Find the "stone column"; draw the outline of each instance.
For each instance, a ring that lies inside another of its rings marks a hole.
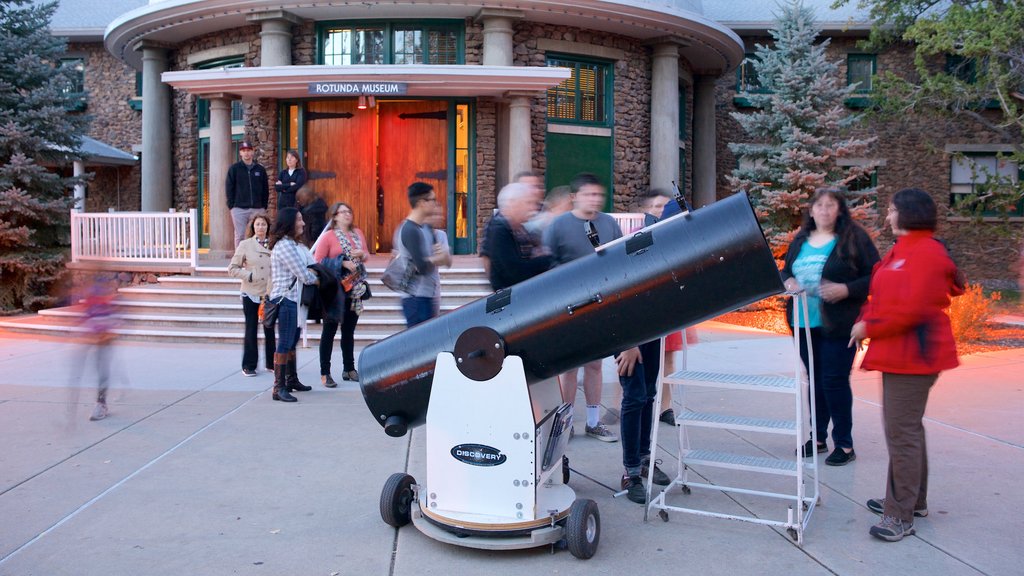
[[[524,13],[520,11],[494,8],[483,8],[477,15],[477,21],[483,22],[483,32],[484,38],[482,64],[486,66],[512,66],[514,53],[513,38],[513,22],[524,17]]]
[[[84,213],[86,188],[84,183],[80,182],[74,185],[74,193],[73,193],[76,211]],[[75,160],[73,163],[73,176],[77,178],[83,176],[85,173],[85,168],[84,161],[80,160]]]
[[[261,40],[260,67],[287,66],[292,65],[292,26],[301,23],[301,19],[283,10],[275,10],[249,15],[246,19],[250,22],[261,24]]]
[[[532,93],[523,93],[511,92],[506,95],[510,98],[509,105],[509,116],[508,131],[509,135],[508,150],[508,176],[510,180],[518,173],[533,170],[532,155],[531,109]]]
[[[165,212],[171,208],[173,202],[172,179],[171,106],[171,88],[162,82],[161,75],[168,69],[167,52],[166,48],[145,43],[141,43],[143,70],[143,84],[141,190],[142,195],[141,210]]]
[[[226,198],[226,178],[228,169],[233,162],[231,142],[231,99],[222,95],[209,97],[210,113],[209,171],[207,180],[209,205],[210,247],[212,257],[221,257],[230,256],[234,251],[233,226]]]
[[[678,43],[666,42],[654,46],[652,55],[650,161],[650,187],[671,190],[672,181],[679,180],[679,58]]]
[[[708,205],[716,201],[716,155],[715,104],[715,76],[696,76],[694,86],[693,127],[693,149],[692,154],[693,160],[692,175],[694,208]]]

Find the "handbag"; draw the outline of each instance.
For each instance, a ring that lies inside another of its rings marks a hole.
[[[277,321],[279,309],[279,304],[265,297],[260,305],[261,320],[264,327],[273,328]]]
[[[412,280],[412,269],[407,258],[399,254],[393,257],[383,272],[381,279],[382,283],[389,289],[394,291],[408,294]]]

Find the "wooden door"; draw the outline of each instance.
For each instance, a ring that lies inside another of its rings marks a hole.
[[[394,232],[409,212],[407,189],[412,182],[420,181],[433,185],[439,205],[447,216],[447,190],[448,101],[388,102],[377,103],[379,144],[377,152],[379,161],[378,238],[381,251],[390,250]]]
[[[354,225],[362,230],[372,252],[375,245],[374,233],[377,228],[375,115],[373,109],[357,110],[357,100],[310,101],[307,106],[306,117],[307,151],[306,166],[313,188],[330,207],[334,202],[343,201],[352,205],[354,214]]]

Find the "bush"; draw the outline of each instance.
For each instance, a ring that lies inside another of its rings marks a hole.
[[[964,294],[958,297],[953,298],[948,313],[951,321],[953,334],[957,343],[962,343],[980,340],[987,332],[986,324],[992,313],[992,303],[1001,299],[1000,292],[993,292],[988,298],[984,294],[980,284],[968,284]]]

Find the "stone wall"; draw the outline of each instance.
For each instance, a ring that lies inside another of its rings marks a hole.
[[[614,192],[613,203],[615,211],[627,211],[635,202],[635,198],[649,186],[649,166],[650,136],[649,121],[650,99],[650,51],[634,39],[563,26],[556,26],[520,20],[514,27],[514,66],[546,66],[546,53],[537,47],[537,39],[546,38],[612,48],[623,51],[626,57],[614,63],[613,72],[614,124],[612,130],[614,162],[612,172]],[[546,170],[545,141],[547,127],[546,94],[533,99],[531,119],[535,170],[542,173]]]
[[[477,230],[477,246],[482,241],[483,227],[490,218],[496,205],[497,179],[496,149],[497,145],[497,106],[494,99],[478,99],[476,106],[476,182],[477,204],[476,222]]]
[[[891,231],[884,225],[885,209],[892,194],[902,188],[915,187],[931,192],[940,210],[939,235],[946,239],[954,257],[972,280],[994,287],[1007,287],[1018,277],[1015,268],[1019,252],[1023,225],[1019,222],[1007,224],[996,222],[977,223],[958,218],[941,218],[949,204],[950,156],[944,151],[946,144],[989,144],[1008,143],[978,122],[965,118],[951,119],[923,113],[910,113],[897,118],[866,118],[852,134],[863,137],[878,136],[872,157],[884,163],[877,171],[879,216],[877,224],[882,233],[877,242],[883,253],[893,242]],[[716,91],[717,152],[718,156],[717,193],[719,198],[732,194],[725,178],[738,163],[728,148],[728,143],[745,141],[745,133],[728,113],[739,110],[734,105],[736,79],[734,74],[719,80]],[[877,73],[890,71],[905,77],[916,78],[911,47],[901,46],[877,55]],[[838,75],[846,80],[846,54],[858,51],[855,46],[856,39],[834,38],[827,52],[830,58],[839,64]],[[768,38],[748,39],[765,44]],[[994,120],[997,112],[986,112]],[[849,110],[856,114],[862,110]]]
[[[131,155],[134,146],[141,144],[141,112],[131,108],[128,101],[135,96],[135,70],[114,57],[104,49],[102,43],[69,43],[68,55],[72,57],[82,56],[85,60],[84,84],[88,97],[85,113],[92,118],[86,135]],[[133,166],[116,167],[86,166],[86,172],[94,175],[86,188],[86,211],[95,212],[106,211],[111,208],[121,211],[138,211],[141,207],[141,164]]]

